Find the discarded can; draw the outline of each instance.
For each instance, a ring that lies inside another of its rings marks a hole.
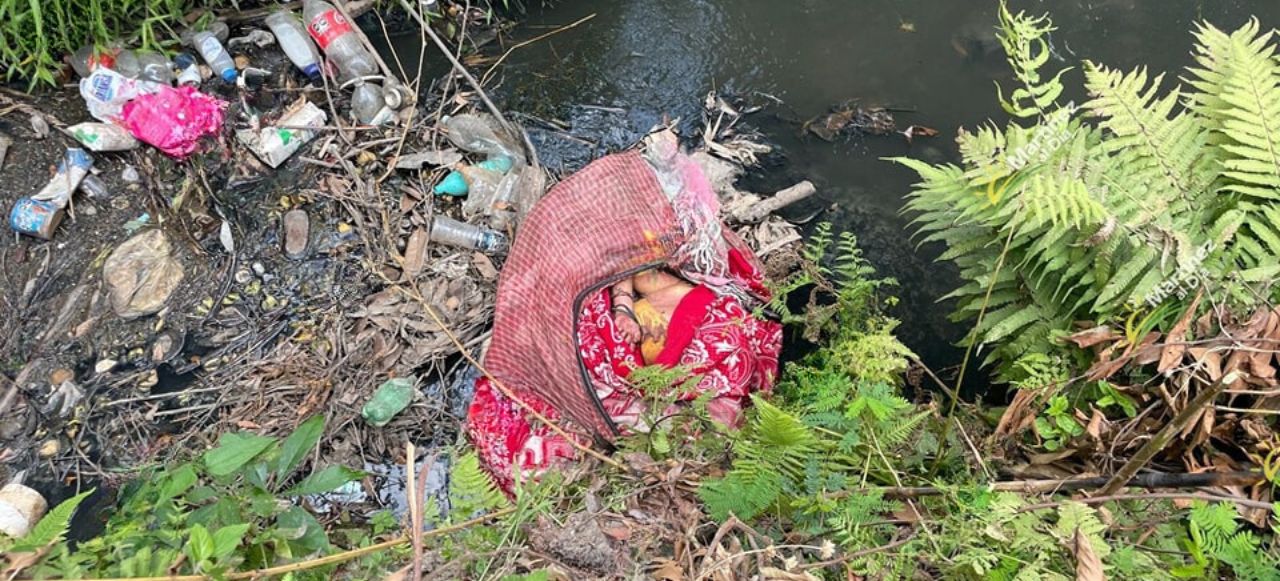
[[[327,119],[327,114],[313,103],[307,101],[303,106],[281,117],[277,122],[277,126],[264,127],[257,131],[246,129],[236,131],[237,139],[247,147],[266,164],[273,168],[277,167],[298,150],[301,146],[314,139],[316,132],[306,128],[323,126]]]
[[[69,127],[68,130],[76,140],[89,149],[96,152],[111,151],[124,151],[136,148],[139,143],[126,129],[114,124],[86,122]]]
[[[89,171],[93,164],[93,159],[85,150],[78,148],[67,148],[63,159],[59,164],[53,178],[36,194],[30,197],[35,200],[51,202],[60,208],[65,206],[70,200],[72,194]]]
[[[445,217],[436,217],[431,224],[430,240],[438,243],[490,253],[500,252],[506,248],[507,244],[506,236],[494,230],[461,222]]]
[[[411,404],[416,393],[415,382],[412,378],[401,377],[388,380],[379,386],[362,409],[361,415],[367,422],[376,427],[384,426]]]
[[[54,232],[64,216],[64,207],[51,202],[37,200],[27,197],[23,197],[18,200],[10,213],[9,220],[10,227],[17,232],[45,240],[51,239]]]

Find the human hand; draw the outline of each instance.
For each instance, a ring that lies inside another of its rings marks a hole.
[[[615,313],[614,318],[615,325],[627,341],[634,343],[640,342],[641,337],[641,331],[637,322],[631,317],[624,313]]]

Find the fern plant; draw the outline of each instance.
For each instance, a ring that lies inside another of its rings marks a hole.
[[[1011,114],[1031,125],[985,126],[959,136],[962,165],[931,165],[905,157],[895,160],[917,171],[922,179],[904,207],[915,216],[921,243],[942,242],[946,247],[941,259],[956,262],[964,284],[947,296],[958,301],[953,318],[975,322],[966,342],[981,346],[1003,382],[1027,379],[1016,362],[1027,357],[1057,356],[1066,352],[1055,339],[1078,321],[1123,321],[1171,302],[1184,306],[1197,289],[1208,287],[1239,309],[1272,297],[1271,286],[1280,269],[1280,72],[1272,32],[1262,32],[1256,20],[1229,34],[1203,23],[1196,32],[1196,66],[1188,70],[1187,90],[1141,68],[1126,73],[1095,63],[1084,63],[1085,88],[1091,98],[1080,107],[1060,103],[1062,70],[1051,77],[1039,71],[1048,63],[1045,35],[1053,28],[1047,19],[1012,13],[1001,5],[1002,41],[1018,79],[1024,84],[1005,105]]]

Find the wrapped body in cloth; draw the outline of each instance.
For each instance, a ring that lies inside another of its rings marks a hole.
[[[633,152],[603,157],[552,189],[531,213],[515,242],[500,281],[493,343],[484,363],[488,372],[529,406],[571,434],[580,444],[607,443],[620,434],[647,428],[640,424],[647,400],[626,381],[632,370],[645,365],[683,366],[699,379],[697,387],[682,394],[684,402],[712,392],[708,408],[714,421],[737,427],[745,401],[752,392],[771,390],[776,376],[781,342],[781,325],[752,313],[768,299],[757,260],[741,240],[719,225],[717,200],[701,170],[676,148],[673,136],[659,136],[642,156]],[[577,457],[575,446],[535,418],[484,377],[477,384],[466,428],[484,466],[508,493],[516,481]]]

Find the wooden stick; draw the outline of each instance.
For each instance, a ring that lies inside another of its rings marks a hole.
[[[503,128],[511,135],[520,135],[490,99],[479,82],[452,53],[436,33],[423,18],[420,13],[411,6],[407,0],[400,0],[401,4],[410,15],[419,23],[423,30],[431,39],[441,52],[447,58],[454,70],[458,72],[478,94],[489,111],[499,122]]]
[[[1194,474],[1178,473],[1172,474],[1154,473],[1137,476],[1125,482],[1125,486],[1153,489],[1162,488],[1194,488],[1212,486],[1249,485],[1265,481],[1265,475],[1257,472],[1229,472],[1225,473],[1207,472]],[[1029,494],[1040,494],[1066,492],[1098,488],[1106,485],[1112,478],[1100,477],[1065,479],[1044,479],[996,482],[990,484],[991,490]],[[833,492],[834,497],[879,492],[890,498],[911,498],[944,494],[947,490],[934,487],[882,487]]]
[[[1214,384],[1203,390],[1180,411],[1171,422],[1167,424],[1150,440],[1142,446],[1139,450],[1099,491],[1100,496],[1112,496],[1121,488],[1160,451],[1164,449],[1193,419],[1229,385],[1234,384],[1239,378],[1241,372],[1233,371],[1221,378]]]
[[[771,197],[763,200],[743,210],[735,212],[730,218],[734,221],[742,223],[753,223],[758,222],[773,212],[793,203],[804,199],[812,195],[817,191],[815,187],[810,181],[806,180],[795,185],[778,192]]]
[[[1202,500],[1210,502],[1230,502],[1250,508],[1273,511],[1274,507],[1272,503],[1233,496],[1222,496],[1205,493],[1175,492],[1145,492],[1145,493],[1098,496],[1070,500],[1086,504],[1098,504],[1115,501],[1130,500],[1165,499],[1183,499]],[[1031,505],[1018,510],[1018,513],[1057,507],[1067,501]]]

